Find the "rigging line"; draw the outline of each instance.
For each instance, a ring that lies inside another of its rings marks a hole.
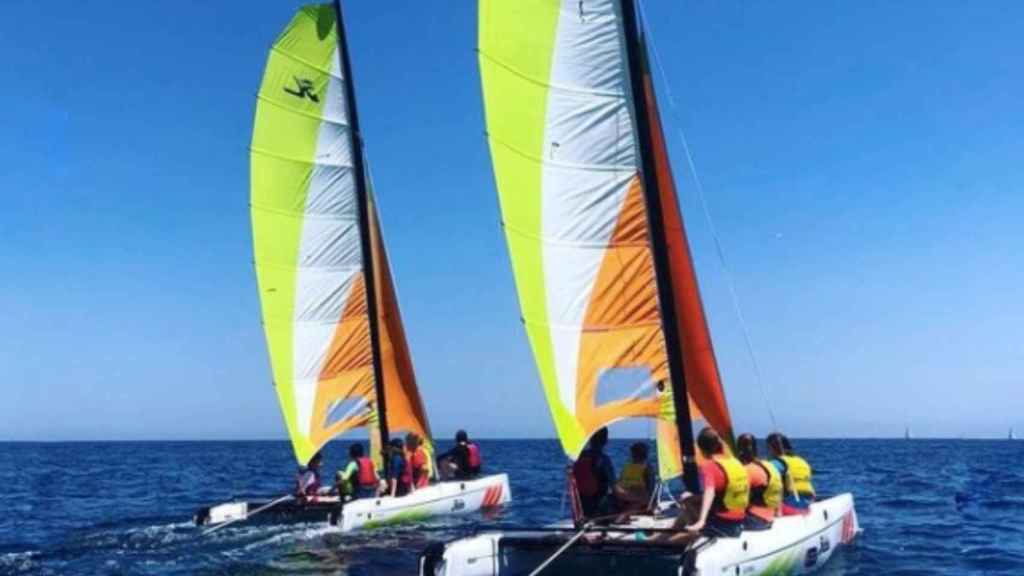
[[[727,264],[723,247],[707,203],[703,186],[696,169],[694,161],[684,133],[676,102],[660,56],[643,0],[638,0],[640,15],[644,24],[644,30],[650,40],[650,45],[665,91],[675,125],[676,132],[684,151],[688,167],[695,184],[702,210],[711,233],[720,265],[725,276],[733,307],[739,322],[756,381],[758,385],[762,399],[766,406],[774,429],[778,429],[777,421],[755,352],[747,324],[740,305],[733,276]]]

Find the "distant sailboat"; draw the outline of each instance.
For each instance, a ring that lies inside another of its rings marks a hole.
[[[1011,427],[1009,430],[1008,436],[1008,440],[1012,441],[1016,439],[1014,433],[1014,429]]]
[[[906,427],[905,430],[904,435],[904,439],[907,440],[911,440],[912,436],[911,431],[909,427]]]

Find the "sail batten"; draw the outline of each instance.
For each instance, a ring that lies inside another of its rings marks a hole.
[[[430,434],[410,364],[391,351],[406,346],[395,304],[385,294],[391,294],[391,276],[380,274],[380,263],[386,263],[379,231],[370,231],[376,219],[364,170],[353,95],[339,11],[330,5],[314,5],[301,8],[271,48],[258,96],[251,149],[251,209],[255,264],[263,318],[275,387],[297,460],[304,465],[328,440],[358,427],[377,429],[385,436],[388,428]],[[387,400],[397,407],[379,418]]]

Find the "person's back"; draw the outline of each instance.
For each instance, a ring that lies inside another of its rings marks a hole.
[[[737,451],[739,460],[743,463],[749,479],[750,491],[750,499],[745,522],[745,528],[751,530],[764,530],[770,528],[781,503],[783,489],[781,475],[770,462],[758,460],[756,440],[753,435],[743,434],[737,440]]]
[[[379,481],[372,459],[366,456],[362,444],[356,443],[350,446],[349,453],[350,459],[344,470],[339,473],[339,494],[343,496],[349,496],[353,498],[365,498],[377,496]]]
[[[406,438],[408,464],[411,471],[413,489],[423,488],[429,485],[430,477],[430,459],[426,451],[422,445],[422,440],[415,433],[409,433]]]
[[[463,430],[458,430],[455,436],[455,445],[452,449],[438,457],[443,473],[442,478],[452,478],[458,480],[469,480],[477,477],[480,473],[482,465],[481,453],[478,445],[469,441],[468,434]]]
[[[616,485],[615,494],[624,511],[645,509],[649,505],[655,486],[655,474],[648,460],[648,449],[646,443],[638,442],[630,447],[630,460],[624,465]]]
[[[779,433],[774,433],[768,436],[768,445],[773,457],[771,461],[782,477],[785,491],[782,506],[782,515],[797,515],[806,514],[816,498],[816,494],[812,481],[813,471],[808,462],[793,452],[791,443],[785,436]]]
[[[584,516],[591,517],[600,514],[612,513],[612,504],[609,499],[615,474],[611,461],[603,451],[608,439],[607,429],[603,428],[594,434],[587,447],[580,454],[572,468],[573,475],[582,510]]]
[[[305,500],[316,500],[321,488],[321,479],[320,470],[322,462],[322,456],[318,451],[310,460],[308,464],[300,469],[296,477],[295,495],[300,501]]]
[[[390,495],[394,497],[400,497],[408,494],[411,490],[411,470],[405,457],[404,444],[400,438],[396,438],[391,440],[391,447],[387,465],[388,490]]]

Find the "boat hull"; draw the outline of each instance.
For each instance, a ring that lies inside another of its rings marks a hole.
[[[814,503],[808,515],[776,519],[771,531],[745,531],[741,537],[698,541],[690,554],[683,547],[639,541],[636,531],[611,532],[597,544],[581,540],[543,571],[546,576],[592,573],[631,575],[706,576],[724,574],[742,574],[746,576],[811,573],[822,567],[839,546],[850,543],[859,530],[852,495],[845,494]],[[548,558],[574,534],[570,526],[563,531],[546,531],[515,533],[488,533],[430,547],[420,559],[421,574],[432,576],[512,576],[529,574]],[[666,528],[672,520],[655,520],[648,517],[624,527],[633,530],[640,528]]]
[[[267,502],[247,501],[230,502],[200,509],[194,517],[195,524],[203,526],[215,526],[229,522],[240,522],[265,524],[318,523],[334,527],[343,532],[419,521],[436,516],[465,514],[504,505],[512,499],[507,474],[498,474],[465,481],[446,481],[423,488],[403,497],[364,498],[341,504],[336,501],[325,498],[317,502],[282,502],[250,518],[249,513],[264,506]]]

